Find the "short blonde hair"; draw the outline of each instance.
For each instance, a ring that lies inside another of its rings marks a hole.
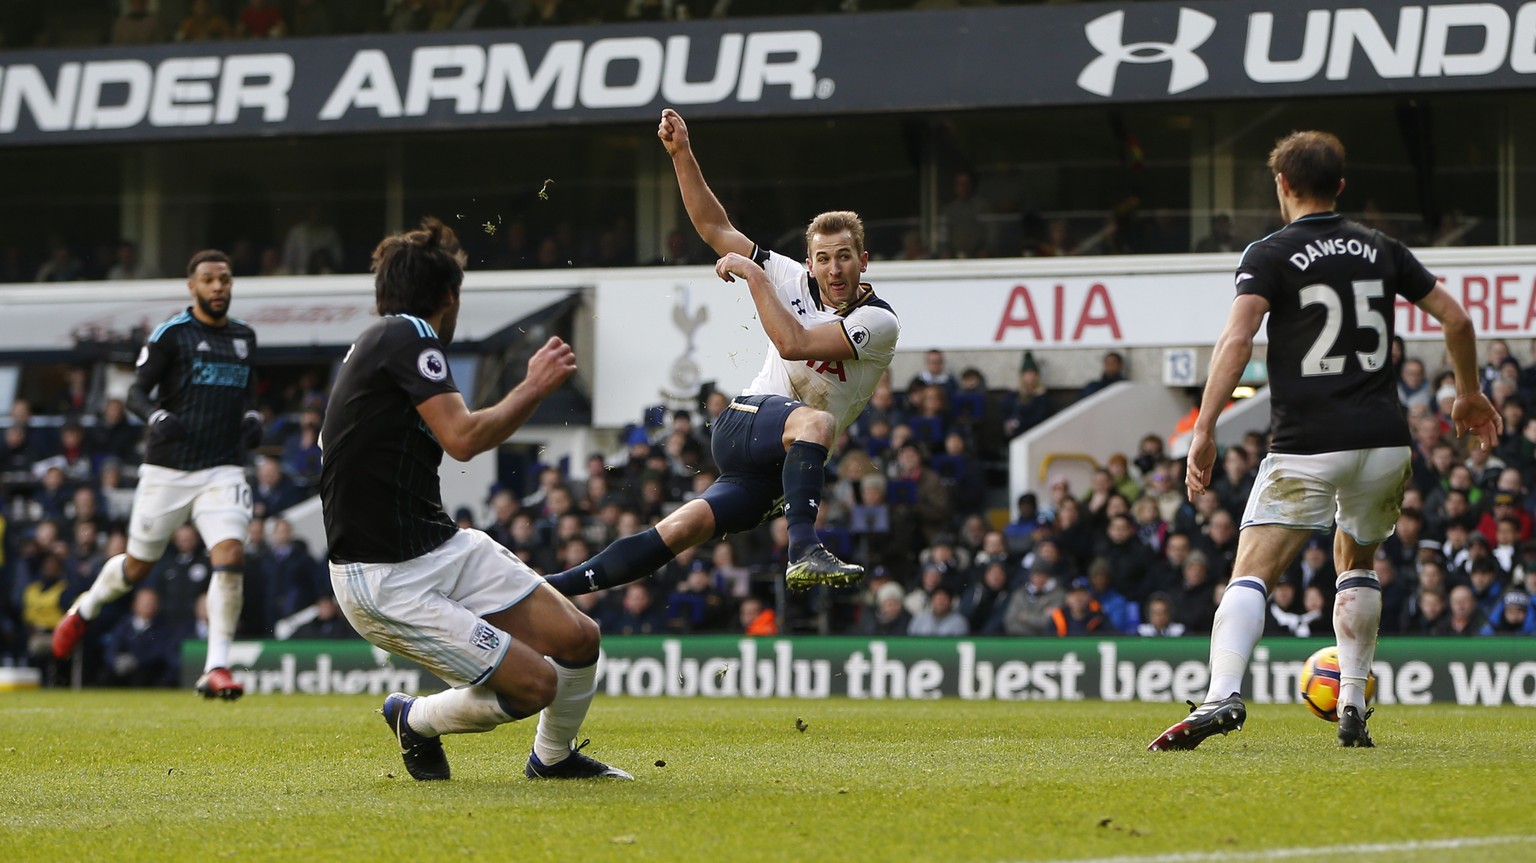
[[[808,226],[806,233],[807,250],[809,251],[814,235],[832,235],[845,231],[850,234],[857,254],[863,254],[865,247],[865,230],[861,219],[858,214],[852,211],[828,211],[820,214],[813,219]]]

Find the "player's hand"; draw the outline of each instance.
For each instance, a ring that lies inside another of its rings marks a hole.
[[[762,273],[762,268],[751,259],[738,253],[733,252],[727,254],[718,260],[715,269],[718,276],[727,283],[734,282],[736,277],[746,280],[753,271]]]
[[[669,155],[673,156],[690,151],[690,141],[686,124],[678,113],[669,107],[663,110],[658,128],[658,137]]]
[[[1470,395],[1458,395],[1453,404],[1451,413],[1457,438],[1461,438],[1469,431],[1479,439],[1480,448],[1485,451],[1491,450],[1496,443],[1503,429],[1503,421],[1501,415],[1484,393],[1480,391]]]
[[[535,389],[541,398],[550,395],[568,380],[577,370],[576,359],[572,347],[557,337],[552,337],[529,359],[527,375],[524,382]]]
[[[150,443],[154,444],[177,441],[185,436],[185,427],[174,414],[164,409],[160,409],[151,414],[148,421],[148,438]]]
[[[1186,485],[1189,500],[1193,502],[1197,497],[1206,493],[1216,457],[1216,443],[1209,433],[1197,430],[1192,435],[1186,471]]]
[[[253,449],[260,445],[263,437],[263,417],[260,412],[253,410],[247,412],[242,416],[241,427],[242,442],[247,449]]]

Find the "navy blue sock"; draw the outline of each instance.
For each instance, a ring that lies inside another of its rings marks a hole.
[[[786,520],[788,524],[790,561],[797,560],[820,542],[815,531],[815,522],[825,483],[825,465],[828,455],[827,447],[807,441],[795,441],[788,450],[783,468],[783,484]]]
[[[545,577],[546,581],[563,595],[572,596],[590,593],[624,584],[649,576],[676,556],[666,545],[654,527],[643,532],[619,539],[588,561],[572,569]]]

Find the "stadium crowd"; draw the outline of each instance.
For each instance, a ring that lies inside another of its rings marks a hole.
[[[861,587],[782,595],[788,536],[782,519],[683,554],[647,580],[578,599],[582,608],[611,634],[682,633],[1059,636],[1133,635],[1167,637],[1208,633],[1235,553],[1238,527],[1266,442],[1257,430],[1223,453],[1213,492],[1188,502],[1181,459],[1170,457],[1162,433],[1148,431],[1134,454],[1107,454],[1085,489],[1058,475],[1020,498],[1012,521],[990,509],[1007,484],[1002,458],[1008,441],[1048,418],[1056,408],[1116,380],[1122,371],[1118,354],[1106,355],[1104,375],[1079,390],[1045,387],[1033,355],[1026,355],[1016,387],[992,389],[974,368],[954,374],[941,351],[929,351],[922,371],[901,389],[884,382],[835,450],[817,531],[836,555],[866,564],[870,575]],[[1536,342],[1525,367],[1501,340],[1489,341],[1483,384],[1505,416],[1505,436],[1486,454],[1454,439],[1446,412],[1455,392],[1395,345],[1401,402],[1414,430],[1412,470],[1395,536],[1382,545],[1375,566],[1383,587],[1385,634],[1467,636],[1536,633],[1536,539],[1534,535],[1536,450]],[[44,665],[51,681],[68,673],[49,654],[48,633],[108,557],[123,550],[141,429],[114,398],[94,412],[84,373],[74,373],[48,411],[63,424],[40,423],[28,401],[15,401],[0,453],[4,541],[0,577],[0,660]],[[494,486],[484,502],[449,502],[460,525],[480,527],[542,573],[574,566],[611,541],[643,529],[711,483],[710,421],[726,408],[726,394],[705,390],[696,411],[653,411],[625,432],[623,454],[590,456],[581,483],[546,465],[528,487]],[[319,467],[318,431],[325,398],[321,380],[310,373],[266,404],[266,433],[250,470],[255,515],[249,534],[241,638],[356,637],[335,607],[322,557],[295,537],[283,511],[313,494]],[[109,607],[82,654],[88,681],[168,686],[179,679],[179,643],[207,626],[201,602],[211,567],[194,529],[184,527],[144,588]],[[1270,596],[1267,636],[1331,636],[1331,539],[1319,533]]]

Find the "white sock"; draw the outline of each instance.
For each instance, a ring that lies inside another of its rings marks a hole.
[[[238,569],[214,568],[207,593],[208,641],[205,671],[228,666],[230,646],[235,634],[243,602],[243,572]]]
[[[1267,591],[1264,581],[1256,576],[1242,576],[1229,583],[1215,615],[1211,640],[1210,666],[1211,682],[1206,697],[1207,702],[1226,698],[1239,691],[1252,651],[1262,634],[1267,603]]]
[[[595,659],[589,664],[576,668],[569,667],[549,659],[557,675],[557,687],[554,699],[540,714],[533,750],[539,761],[548,766],[558,763],[570,755],[572,743],[587,713],[597,688],[596,679],[597,664]]]
[[[1366,706],[1365,688],[1374,656],[1382,608],[1382,596],[1378,577],[1373,570],[1349,570],[1338,575],[1333,617],[1337,642],[1341,684],[1339,706],[1353,706],[1363,712]]]
[[[128,593],[134,587],[126,580],[125,567],[126,554],[118,554],[108,559],[102,567],[91,587],[77,599],[76,610],[83,619],[90,620],[96,617],[102,607]]]
[[[407,718],[411,729],[424,736],[431,737],[443,734],[488,732],[499,725],[518,719],[503,708],[496,692],[483,684],[455,689],[450,689],[417,699],[412,705]]]

